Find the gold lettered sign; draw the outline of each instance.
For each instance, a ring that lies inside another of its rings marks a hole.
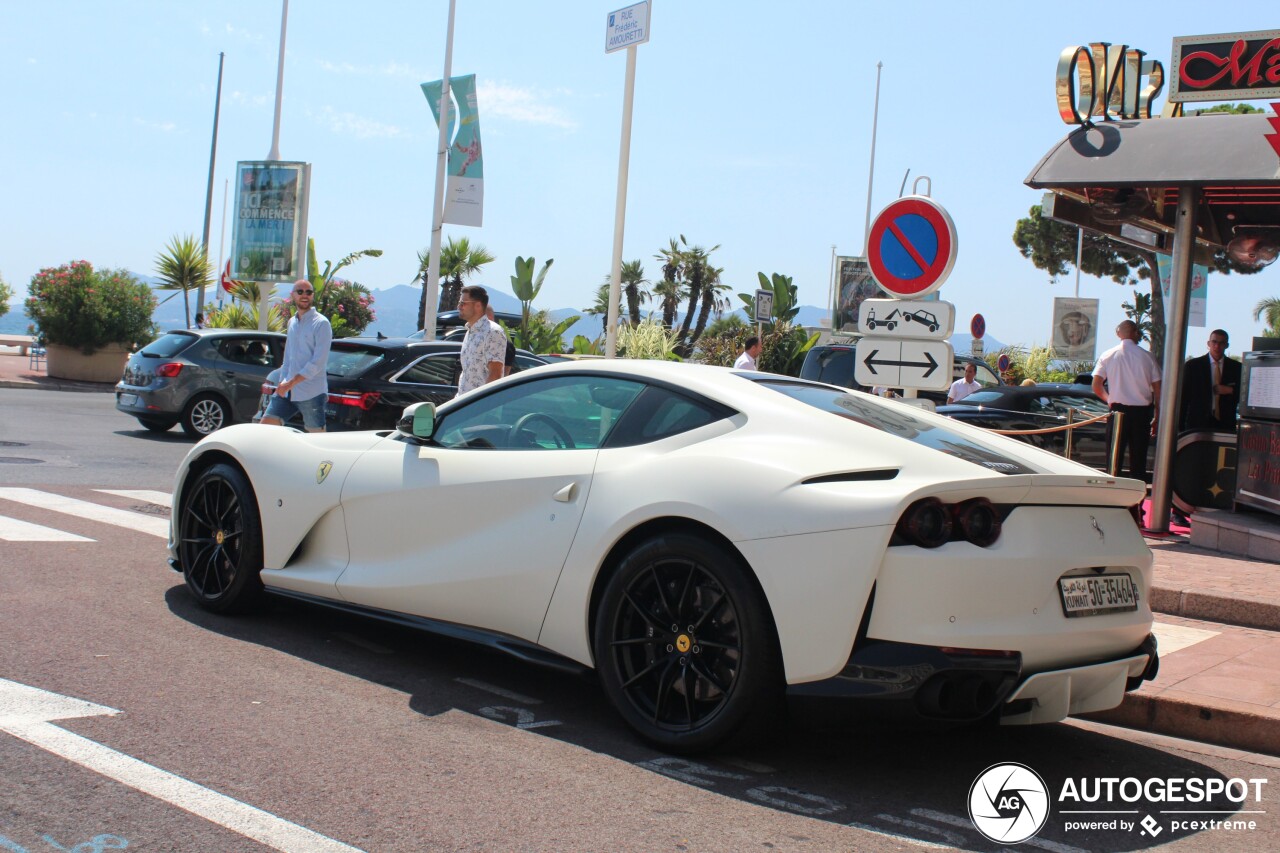
[[[1164,87],[1164,66],[1157,60],[1145,60],[1146,52],[1136,48],[1095,41],[1087,46],[1078,45],[1065,48],[1059,59],[1056,82],[1056,91],[1059,114],[1066,124],[1091,124],[1096,115],[1104,121],[1151,118],[1152,106]]]

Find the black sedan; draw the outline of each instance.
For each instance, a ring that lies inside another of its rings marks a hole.
[[[394,428],[405,407],[414,403],[428,401],[440,404],[456,396],[461,343],[388,338],[347,338],[333,341],[327,363],[329,392],[326,413],[326,428],[335,431]],[[540,358],[524,350],[517,350],[515,372],[545,364]],[[263,386],[259,418],[274,387],[275,372]]]
[[[1094,394],[1088,385],[1049,383],[1029,386],[1007,385],[988,387],[975,392],[956,403],[938,406],[937,413],[981,427],[998,430],[1036,430],[1062,427],[1068,422],[1069,410],[1075,410],[1069,417],[1075,422],[1106,414],[1109,408]],[[1100,470],[1107,469],[1109,457],[1109,422],[1104,420],[1074,429],[1070,458]],[[1059,429],[1053,432],[1011,436],[1060,455],[1066,455],[1066,430]]]

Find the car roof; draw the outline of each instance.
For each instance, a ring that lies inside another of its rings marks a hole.
[[[283,340],[287,336],[283,333],[271,331],[260,331],[255,329],[233,328],[210,328],[196,329],[173,328],[164,330],[161,334],[185,334],[202,338],[213,338],[247,336],[267,336]]]

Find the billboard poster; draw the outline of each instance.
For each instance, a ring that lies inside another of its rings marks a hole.
[[[483,168],[476,88],[476,78],[474,74],[450,78],[450,97],[448,124],[445,138],[448,145],[447,178],[443,219],[445,223],[478,227],[482,225],[483,185]],[[420,84],[438,125],[440,121],[439,109],[443,80]],[[458,117],[458,126],[455,133],[454,121],[455,113]]]
[[[232,239],[232,277],[239,280],[269,283],[292,282],[305,274],[310,165],[302,162],[267,161],[242,161],[237,163],[237,188],[234,207],[236,215]]]
[[[834,311],[833,331],[849,334],[858,332],[858,316],[861,305],[867,298],[879,298],[887,295],[882,292],[873,277],[867,259],[844,256],[837,256],[837,281],[836,296],[837,304]]]
[[[1188,311],[1188,327],[1206,327],[1206,309],[1209,271],[1206,265],[1193,265],[1190,301]],[[1171,288],[1172,259],[1170,255],[1156,253],[1162,293],[1165,299],[1168,300]],[[1166,307],[1165,316],[1168,317],[1170,313]]]
[[[1055,358],[1074,361],[1091,361],[1096,358],[1099,300],[1094,298],[1056,297],[1054,303],[1051,340]]]

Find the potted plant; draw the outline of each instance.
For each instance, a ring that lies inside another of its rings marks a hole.
[[[123,269],[95,270],[88,261],[76,261],[57,267],[41,269],[31,280],[30,295],[24,305],[34,323],[34,333],[46,341],[48,353],[47,372],[51,377],[102,382],[115,381],[120,377],[124,362],[132,349],[150,341],[156,333],[151,317],[157,303],[150,288]]]

